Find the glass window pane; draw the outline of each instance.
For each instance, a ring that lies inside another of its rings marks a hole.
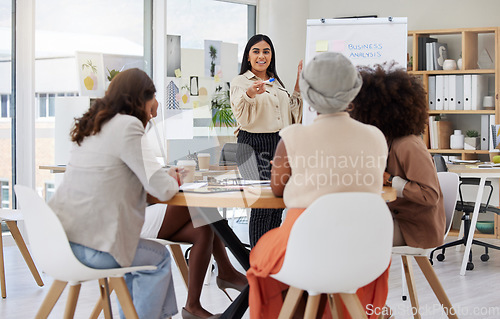
[[[89,52],[97,56],[98,62],[102,61],[95,79],[96,88],[105,88],[108,74],[107,69],[121,70],[136,67],[143,68],[144,60],[143,36],[144,32],[144,0],[88,0],[84,1],[50,0],[35,0],[35,94],[39,94],[38,105],[39,115],[35,120],[36,185],[38,192],[48,198],[53,189],[45,185],[57,185],[60,176],[56,177],[47,170],[37,169],[41,165],[64,164],[67,160],[70,147],[69,132],[55,132],[55,122],[60,121],[71,127],[74,117],[78,117],[82,114],[75,106],[83,97],[94,93],[90,90],[80,91],[85,88],[82,68],[77,58],[76,52]],[[58,113],[59,108],[65,110]]]
[[[46,117],[47,115],[47,95],[45,94],[40,94],[38,99],[39,103],[39,117]]]
[[[172,164],[175,160],[185,157],[188,153],[199,152],[210,152],[215,164],[219,156],[219,146],[227,142],[235,142],[234,127],[212,127],[212,113],[211,106],[214,101],[223,101],[229,88],[227,83],[239,73],[239,66],[248,37],[249,25],[254,25],[255,21],[249,23],[248,5],[210,0],[167,0],[167,16],[166,23],[167,35],[171,35],[167,40],[167,76],[171,76],[175,68],[181,68],[182,77],[173,81],[181,97],[178,102],[180,108],[199,108],[194,112],[193,127],[193,138],[173,139],[168,142],[167,153],[168,161]],[[172,99],[168,95],[163,103],[166,108],[171,108]]]
[[[55,116],[55,94],[49,94],[48,104],[48,108],[49,114],[47,115],[51,117]]]
[[[5,94],[4,94],[2,95],[1,96],[1,117],[8,117],[8,98],[9,96]]]
[[[0,77],[1,113],[2,120],[0,120],[0,147],[2,151],[0,153],[0,179],[6,181],[7,191],[11,187],[13,174],[12,169],[12,119],[8,118],[11,112],[9,108],[14,107],[11,103],[12,88],[11,84],[12,80],[11,64],[12,56],[12,5],[13,1],[0,1]],[[3,193],[2,204],[9,207],[11,200],[10,195],[12,191]]]

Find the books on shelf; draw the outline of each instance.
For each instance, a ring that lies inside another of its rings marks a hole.
[[[453,129],[452,122],[444,120],[436,120],[436,116],[429,116],[429,131],[430,149],[450,149],[450,137],[453,133]]]
[[[422,36],[418,38],[418,70],[433,70],[429,66],[430,57],[431,57],[430,46],[429,44],[438,41],[436,40],[438,39],[429,37]]]
[[[499,148],[500,140],[500,125],[496,124],[492,124],[494,125],[491,125],[491,130],[492,134],[491,136],[492,138],[493,148]]]

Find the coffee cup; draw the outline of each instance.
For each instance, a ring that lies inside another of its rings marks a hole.
[[[185,172],[183,179],[182,178],[183,183],[189,183],[194,182],[194,175],[196,167],[196,162],[193,160],[178,160],[177,162],[177,166],[183,168],[184,168]]]
[[[208,170],[210,165],[210,154],[208,153],[198,153],[198,161],[199,169],[202,170]]]

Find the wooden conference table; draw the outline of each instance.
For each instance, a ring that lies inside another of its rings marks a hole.
[[[243,191],[205,193],[183,192],[177,193],[174,197],[164,203],[179,206],[185,206],[227,208],[286,208],[282,198],[274,196],[269,186],[257,186],[253,185],[241,187]],[[221,218],[209,225],[229,249],[244,269],[248,270],[250,266],[249,261],[249,255],[250,251],[246,248],[230,227],[227,220]],[[220,318],[232,319],[241,318],[248,307],[248,299],[249,287],[247,286],[225,311]],[[396,190],[391,187],[384,186],[382,194],[383,199],[388,202],[396,199]],[[40,169],[45,169],[49,170],[53,173],[62,173],[66,170],[64,166],[40,166]],[[152,203],[163,203],[151,196],[148,196],[148,202]]]
[[[214,207],[225,208],[237,207],[240,208],[286,208],[283,199],[274,195],[269,187],[253,186],[245,186],[242,191],[232,192],[208,193],[190,193],[185,192],[176,194],[173,198],[163,203],[181,206]],[[249,260],[249,251],[243,244],[235,234],[224,218],[210,224],[212,228],[230,250],[243,268],[247,271],[250,267]],[[248,307],[248,299],[249,287],[247,286],[226,310],[220,318],[241,318]],[[391,187],[383,187],[382,197],[386,201],[392,201],[396,199],[396,190]],[[150,202],[161,202],[151,197],[150,196]]]
[[[448,169],[449,171],[457,174],[462,177],[471,177],[480,178],[480,181],[477,192],[475,202],[470,228],[470,232],[467,240],[463,258],[462,263],[460,270],[460,275],[464,276],[466,273],[466,268],[472,244],[475,229],[478,218],[480,207],[482,201],[486,179],[493,178],[500,178],[500,167],[488,168],[478,168],[477,165],[462,165],[459,164],[455,165],[448,165]]]

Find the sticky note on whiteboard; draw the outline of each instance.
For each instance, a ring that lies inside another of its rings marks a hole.
[[[336,40],[332,41],[332,51],[335,52],[343,52],[345,49],[345,41],[343,40]]]
[[[175,71],[174,72],[176,77],[179,78],[180,78],[182,74],[181,75],[181,70],[179,69],[175,69]]]
[[[316,42],[316,52],[324,52],[328,51],[328,41],[326,40],[319,40],[317,41]]]

